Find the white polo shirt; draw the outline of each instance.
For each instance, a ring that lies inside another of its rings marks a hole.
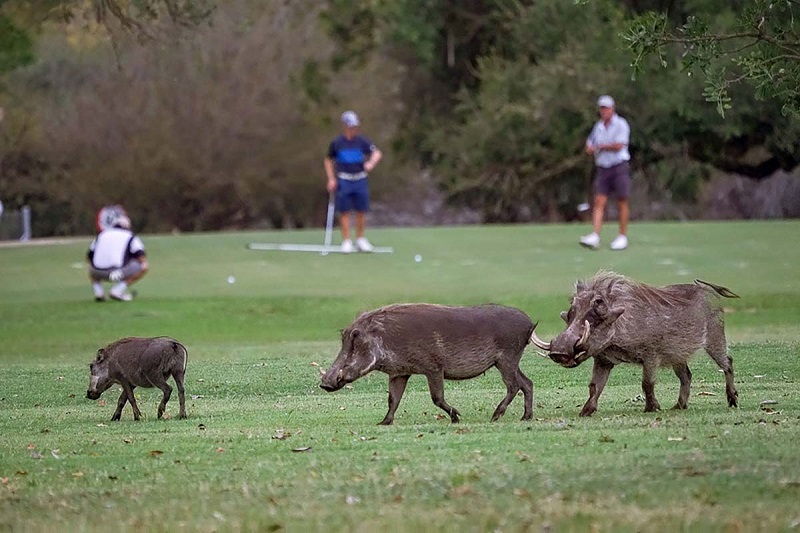
[[[628,123],[625,119],[614,113],[607,127],[601,119],[595,124],[586,142],[588,146],[595,146],[603,144],[611,144],[620,143],[624,145],[622,149],[618,151],[602,150],[594,153],[596,166],[604,168],[609,168],[623,162],[630,160],[630,154],[628,148],[630,136],[630,127]]]
[[[92,260],[93,267],[100,269],[121,268],[132,258],[144,252],[144,246],[140,238],[136,236],[129,230],[121,228],[113,227],[102,231],[92,242],[89,251],[93,253]]]

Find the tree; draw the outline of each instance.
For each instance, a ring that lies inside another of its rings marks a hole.
[[[794,19],[800,15],[800,0],[753,0],[740,10],[733,24],[725,27],[714,26],[710,16],[690,15],[681,26],[673,27],[666,12],[647,11],[635,17],[620,35],[633,57],[632,64],[635,72],[641,72],[647,56],[656,56],[664,67],[668,63],[669,47],[680,47],[682,67],[691,75],[696,70],[702,74],[705,84],[704,95],[707,101],[713,102],[721,116],[732,106],[730,91],[733,86],[745,81],[752,83],[757,99],[774,99],[781,103],[783,114],[800,116],[800,28]],[[576,0],[582,4],[591,0]]]

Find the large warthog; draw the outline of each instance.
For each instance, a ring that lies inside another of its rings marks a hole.
[[[589,399],[580,411],[580,416],[589,416],[596,411],[598,400],[614,366],[621,363],[634,363],[643,366],[642,388],[645,396],[645,412],[657,411],[661,407],[653,393],[657,369],[664,366],[672,368],[680,381],[680,389],[675,409],[686,409],[692,381],[687,359],[702,347],[725,373],[728,406],[737,407],[737,392],[734,385],[733,359],[728,357],[722,309],[716,296],[738,298],[729,289],[696,279],[694,284],[672,285],[658,288],[638,283],[616,273],[601,272],[589,280],[577,282],[569,310],[560,314],[568,327],[548,344],[533,334],[533,343],[547,352],[552,360],[567,368],[576,367],[590,357],[594,358],[593,372],[589,388]]]
[[[116,383],[121,385],[123,390],[118,400],[116,410],[112,418],[113,422],[120,420],[122,410],[126,402],[130,402],[135,420],[140,420],[141,413],[135,400],[133,390],[138,386],[147,388],[156,387],[163,391],[163,396],[157,412],[158,419],[162,417],[173,388],[167,383],[167,379],[172,376],[178,389],[180,407],[179,418],[186,418],[185,405],[184,379],[189,351],[179,342],[169,337],[141,338],[130,337],[118,340],[98,350],[95,360],[90,364],[91,375],[87,398],[94,400],[98,399],[102,393]]]
[[[444,380],[462,380],[476,377],[493,367],[498,369],[507,388],[507,393],[492,415],[492,422],[501,417],[520,389],[524,395],[524,421],[532,418],[532,381],[520,370],[519,363],[526,346],[530,341],[534,326],[528,316],[519,309],[497,305],[486,305],[471,307],[453,307],[429,304],[396,304],[363,313],[342,333],[342,346],[337,358],[327,372],[323,372],[320,387],[327,391],[335,391],[374,370],[389,374],[388,412],[380,424],[391,425],[410,376],[417,373],[426,376],[433,403],[446,412],[454,423],[459,421],[459,412],[444,400]]]

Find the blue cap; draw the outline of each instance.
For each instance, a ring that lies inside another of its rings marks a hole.
[[[349,110],[342,113],[341,118],[342,123],[347,127],[356,127],[360,125],[359,119],[357,115],[354,111],[349,111]]]

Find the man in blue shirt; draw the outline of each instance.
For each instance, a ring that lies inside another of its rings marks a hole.
[[[355,250],[351,235],[351,225],[350,212],[356,211],[356,238],[355,245],[359,251],[370,252],[374,249],[365,236],[366,214],[369,209],[369,193],[367,176],[382,158],[382,153],[368,138],[358,133],[360,122],[355,112],[346,110],[341,116],[343,127],[343,134],[338,136],[331,142],[324,163],[327,179],[327,189],[330,194],[336,193],[336,206],[340,216],[340,223],[342,234],[342,252],[350,253]]]
[[[597,102],[600,118],[594,126],[586,142],[585,149],[586,153],[594,156],[596,168],[595,193],[592,216],[593,220],[593,232],[580,238],[580,244],[588,248],[597,249],[600,244],[600,231],[602,227],[605,207],[609,196],[614,195],[617,200],[619,215],[619,234],[611,243],[611,250],[624,250],[629,243],[626,235],[629,216],[628,198],[631,185],[629,162],[630,154],[628,149],[630,134],[630,127],[627,121],[615,113],[615,102],[611,96],[604,95],[599,97]]]

